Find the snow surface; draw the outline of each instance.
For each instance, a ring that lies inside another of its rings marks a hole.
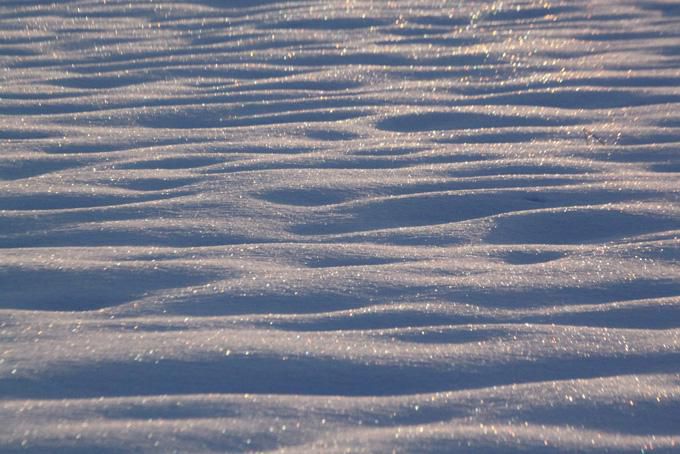
[[[0,452],[202,452],[286,450],[298,452],[372,451],[453,452],[543,451],[680,452],[680,8],[678,2],[655,0],[530,1],[178,0],[0,0]]]

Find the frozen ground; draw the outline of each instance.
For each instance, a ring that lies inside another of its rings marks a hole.
[[[261,450],[457,452],[542,451],[680,452],[680,8],[677,2],[612,0],[531,2],[236,0],[228,1],[0,0],[0,452],[184,452]]]

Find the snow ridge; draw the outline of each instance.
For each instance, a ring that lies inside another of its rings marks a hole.
[[[673,1],[325,1],[307,0],[0,1],[0,421],[0,452],[208,452],[288,450],[299,452],[454,452],[543,451],[675,452],[680,446],[680,11]]]

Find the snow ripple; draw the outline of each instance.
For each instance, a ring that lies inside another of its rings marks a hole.
[[[178,451],[183,452],[291,450],[301,452],[379,451],[448,452],[548,451],[671,452],[680,449],[680,167],[679,12],[673,1],[356,2],[303,0],[201,1],[0,1],[0,419],[1,452]]]

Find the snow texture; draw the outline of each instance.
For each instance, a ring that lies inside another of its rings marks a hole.
[[[680,6],[673,0],[456,1],[300,0],[0,0],[0,452],[43,453],[284,451],[303,452],[680,452]]]

